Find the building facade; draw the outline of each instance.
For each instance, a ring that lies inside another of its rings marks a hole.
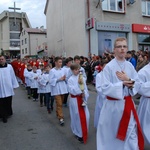
[[[126,37],[128,41],[128,46],[129,50],[146,50],[150,50],[150,0],[141,0],[137,1],[131,0],[75,0],[77,1],[71,0],[47,0],[44,12],[46,16],[47,26],[48,48],[49,54],[57,55],[72,56],[77,54],[87,56],[88,52],[98,55],[102,55],[104,51],[113,51],[113,44],[116,37]]]
[[[15,12],[3,11],[0,15],[0,48],[1,52],[2,52],[6,55],[10,56],[11,57],[16,57],[20,55],[20,33],[22,29],[22,28],[27,27],[31,27],[30,23],[26,14],[27,13],[22,12],[22,13]]]
[[[21,57],[22,58],[23,58],[27,56],[30,56],[28,57],[35,55],[33,56],[38,55],[38,53],[42,51],[46,52],[47,48],[47,38],[46,31],[43,27],[42,25],[42,27],[38,29],[39,28],[23,28],[23,29],[20,35],[20,45],[21,53],[20,51]],[[45,54],[44,52],[43,56]]]

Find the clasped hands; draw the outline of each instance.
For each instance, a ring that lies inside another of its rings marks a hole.
[[[123,80],[123,85],[129,88],[130,89],[132,89],[135,81],[131,80],[127,75],[125,72],[121,71],[122,72],[117,71],[116,74],[119,80],[120,79],[122,82]]]

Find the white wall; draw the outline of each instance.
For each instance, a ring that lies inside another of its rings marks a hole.
[[[49,55],[61,55],[65,52],[66,56],[82,55],[86,55],[88,54],[87,49],[88,48],[87,43],[87,32],[85,28],[86,6],[85,0],[50,0],[47,9],[46,18],[47,22],[47,26],[48,48]]]
[[[125,14],[118,13],[106,12],[102,11],[102,6],[100,2],[100,6],[99,4],[98,8],[96,8],[98,0],[90,0],[90,16],[97,19],[96,20],[96,21],[101,22],[112,22],[116,23],[135,24],[150,24],[150,19],[147,17],[143,17],[142,14],[141,1],[137,0],[133,5],[129,5],[125,4],[126,10]],[[133,49],[138,50],[137,33],[132,33],[132,30],[131,33],[128,34],[129,48],[129,49]],[[94,47],[94,53],[96,48],[97,47]],[[94,37],[94,38],[95,39],[97,37]],[[97,36],[96,34],[94,35]]]

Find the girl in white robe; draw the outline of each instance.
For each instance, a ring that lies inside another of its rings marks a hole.
[[[138,107],[138,112],[139,118],[141,125],[144,136],[145,142],[145,146],[148,146],[150,149],[150,63],[148,64],[138,72],[139,78],[141,82],[141,86],[139,92],[137,92],[141,95],[140,102],[140,103]]]
[[[71,67],[70,67],[73,73],[73,75],[69,78],[68,83],[68,90],[71,95],[69,103],[69,107],[71,120],[71,127],[73,134],[77,137],[79,141],[86,143],[88,134],[89,120],[90,116],[89,115],[89,111],[87,105],[83,107],[82,104],[82,94],[83,94],[79,86],[79,70],[80,66],[77,64],[72,64]],[[87,100],[89,96],[88,90],[85,82],[86,82],[84,78],[84,98],[87,102]]]

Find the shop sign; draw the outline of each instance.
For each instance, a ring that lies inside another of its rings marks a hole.
[[[132,24],[132,32],[143,33],[150,33],[150,25],[140,24]]]
[[[95,22],[94,18],[88,18],[86,22],[86,29],[88,30],[94,28],[94,24]]]
[[[111,22],[96,22],[96,30],[107,31],[113,31],[126,32],[130,32],[131,30],[131,25],[129,24],[113,23]]]

